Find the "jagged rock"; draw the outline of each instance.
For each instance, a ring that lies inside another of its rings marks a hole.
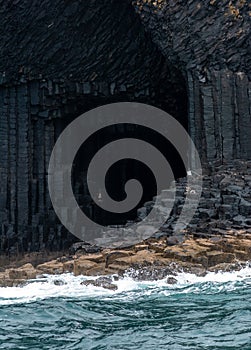
[[[73,255],[77,252],[85,253],[88,254],[99,253],[102,249],[99,247],[91,245],[85,242],[77,242],[72,245],[69,250],[69,253]]]
[[[90,285],[97,287],[102,287],[102,288],[114,291],[118,289],[118,286],[115,284],[111,282],[113,282],[112,278],[108,277],[101,277],[94,280],[89,280],[81,282],[81,285],[89,286]]]
[[[56,274],[66,272],[65,267],[69,264],[73,265],[73,271],[76,276],[81,275],[86,275],[90,276],[99,275],[107,275],[108,277],[94,283],[98,286],[102,286],[113,289],[115,286],[109,286],[110,282],[114,284],[113,282],[118,280],[119,276],[129,276],[138,281],[150,280],[151,281],[174,276],[182,272],[193,273],[199,276],[203,276],[209,271],[218,271],[223,268],[228,270],[237,269],[251,259],[251,234],[242,229],[229,231],[225,236],[214,236],[208,239],[203,238],[197,239],[188,238],[182,244],[171,246],[167,246],[161,254],[150,249],[136,250],[133,247],[128,250],[124,250],[124,255],[119,250],[117,256],[114,251],[110,251],[113,258],[112,263],[106,268],[105,263],[106,256],[109,254],[108,248],[101,253],[85,255],[77,255],[69,257],[65,256],[39,265],[35,268],[30,264],[26,264],[20,267],[14,268],[13,266],[0,273],[0,286],[20,286],[26,284],[28,280],[47,274]],[[150,246],[155,242],[150,238],[146,245]],[[56,285],[61,284],[61,279],[55,281]],[[162,246],[165,241],[161,240],[158,245]]]
[[[154,281],[162,279],[169,275],[176,276],[177,274],[178,268],[176,265],[164,267],[163,266],[159,266],[159,267],[154,265],[150,266],[143,266],[139,264],[138,266],[133,266],[135,267],[126,272],[130,277],[137,281]]]
[[[205,266],[201,265],[202,266],[197,267],[199,266],[193,266],[186,268],[188,269],[184,268],[184,272],[186,272],[186,271],[193,274],[197,275],[199,277],[205,277],[207,275],[207,271]]]

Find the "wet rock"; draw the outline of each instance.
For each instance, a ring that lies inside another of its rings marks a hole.
[[[66,285],[66,282],[62,281],[64,280],[57,279],[59,280],[55,280],[53,281],[54,285],[59,286]]]
[[[154,281],[163,279],[167,276],[169,275],[176,276],[178,271],[180,272],[181,271],[177,265],[171,265],[167,267],[162,266],[162,267],[151,266],[145,267],[147,266],[142,266],[138,266],[131,269],[126,272],[130,277],[137,281]]]
[[[18,280],[20,279],[14,279],[4,278],[2,279],[1,277],[0,282],[0,287],[22,287],[26,285],[27,284],[27,280],[22,280],[24,279]]]
[[[67,261],[63,263],[63,269],[64,273],[68,273],[66,272],[72,273],[74,270],[74,261],[72,260],[68,261]]]
[[[81,282],[81,285],[89,286],[91,285],[97,287],[102,287],[102,288],[114,291],[118,289],[117,285],[113,283],[113,279],[110,277],[101,277],[94,280],[89,280]]]
[[[37,276],[37,272],[33,265],[29,263],[26,264],[20,267],[7,269],[3,272],[0,272],[0,286],[3,287],[15,287],[24,286],[27,282],[28,280],[35,279]]]
[[[218,271],[221,264],[233,265],[251,260],[251,231],[243,229],[225,229],[221,235],[215,227],[215,232],[213,236],[210,235],[206,238],[193,238],[189,235],[184,242],[177,245],[168,246],[165,239],[156,240],[152,238],[146,240],[142,246],[140,244],[129,249],[119,250],[113,250],[105,249],[101,253],[91,254],[78,254],[69,257],[65,256],[39,265],[35,268],[30,264],[26,264],[20,267],[14,268],[9,268],[0,273],[0,285],[19,285],[30,279],[34,279],[36,275],[64,273],[68,271],[73,272],[76,276],[81,275],[95,276],[106,275],[116,275],[113,279],[109,277],[94,283],[103,283],[104,287],[108,288],[107,283],[112,283],[119,278],[118,276],[129,276],[138,281],[152,281],[167,278],[167,276],[175,276],[180,272],[194,273],[199,276],[204,276],[207,271]],[[107,256],[111,259],[107,266],[106,261]]]
[[[188,269],[184,268],[184,272],[188,272],[189,273],[194,274],[199,277],[205,277],[207,274],[207,272],[205,268],[203,266],[205,265],[201,265],[201,267],[193,266],[186,268]]]
[[[210,267],[209,266],[208,271],[219,273],[217,272],[227,272],[238,271],[242,269],[242,268],[246,266],[240,262],[236,263],[221,263],[216,265],[212,267]]]
[[[176,278],[172,277],[168,277],[167,281],[165,282],[168,284],[173,285],[178,283],[178,280]]]

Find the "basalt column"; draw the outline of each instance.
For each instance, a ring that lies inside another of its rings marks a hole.
[[[1,224],[0,231],[2,252],[17,254],[19,252],[49,249],[54,250],[66,249],[76,239],[62,225],[57,218],[50,201],[47,178],[49,161],[53,147],[60,134],[69,123],[85,112],[98,106],[113,102],[126,101],[148,103],[167,110],[185,125],[184,111],[187,105],[179,103],[180,95],[186,96],[185,88],[180,86],[179,76],[172,73],[169,78],[169,83],[163,88],[162,84],[158,85],[146,83],[140,87],[136,85],[101,82],[68,82],[46,79],[25,81],[17,83],[13,86],[5,85],[0,86],[0,155],[1,159],[0,174],[0,212]],[[98,219],[97,214],[91,210],[92,201],[87,192],[83,181],[83,169],[78,170],[78,164],[76,164],[76,171],[73,177],[73,183],[74,193],[82,208],[94,219]],[[126,136],[127,128],[123,129],[114,127],[108,134],[103,134],[100,139],[93,139],[93,143],[84,147],[83,152],[85,158],[92,154],[97,144],[101,145],[112,136],[116,138]],[[171,151],[169,161],[176,161],[172,164],[176,170],[175,175],[179,177],[184,175],[175,155],[172,159]],[[144,132],[138,133],[134,130],[131,136],[138,137],[145,136]],[[154,194],[149,191],[144,200],[151,200]],[[58,177],[60,181],[64,181],[64,169]],[[177,91],[174,87],[171,92],[168,84],[177,84]],[[122,220],[136,218],[137,210],[131,216]],[[111,179],[111,185],[117,181],[116,176]],[[161,146],[161,142],[153,136],[154,141]],[[126,173],[120,172],[122,180]],[[166,73],[162,77],[166,84]],[[67,214],[67,202],[64,209]],[[117,187],[123,187],[118,182]],[[110,223],[118,223],[116,220]]]
[[[192,71],[188,71],[189,111],[189,121],[190,125],[189,130],[197,146],[201,151],[201,157],[204,162],[212,162],[218,160],[222,163],[226,163],[230,162],[234,159],[251,159],[251,116],[250,112],[251,108],[251,85],[246,74],[242,72],[234,73],[228,70],[222,70],[220,71],[212,71],[202,79]]]
[[[145,31],[140,20],[136,14],[130,0],[111,0],[105,1],[95,0],[87,2],[77,1],[45,0],[39,3],[26,0],[14,2],[2,1],[0,12],[0,172],[0,231],[1,251],[15,254],[22,251],[30,251],[46,249],[55,250],[67,248],[75,238],[65,230],[57,219],[50,202],[47,183],[47,170],[51,151],[61,131],[75,118],[89,109],[108,103],[124,101],[135,101],[150,104],[163,109],[170,113],[186,126],[187,122],[187,102],[185,82],[179,71],[169,63]],[[76,192],[83,194],[76,183]]]
[[[209,0],[203,1],[162,0],[152,1],[139,0],[133,2],[134,7],[146,29],[150,33],[153,40],[166,58],[182,71],[187,83],[189,107],[189,131],[200,153],[204,167],[215,161],[222,163],[228,163],[237,158],[251,159],[251,95],[250,91],[251,77],[250,38],[250,5],[248,1]]]
[[[0,233],[1,251],[11,253],[44,249],[57,250],[67,248],[75,238],[61,226],[50,203],[47,182],[47,170],[51,151],[61,131],[76,117],[92,108],[108,103],[126,101],[147,103],[167,111],[188,129],[200,153],[204,168],[209,168],[210,163],[231,163],[235,158],[251,159],[251,125],[250,14],[250,3],[245,0],[207,0],[203,1],[165,0],[105,0],[79,1],[45,0],[41,2],[22,1],[2,1],[0,11]],[[80,191],[76,182],[76,191]],[[179,169],[179,162],[174,165]]]

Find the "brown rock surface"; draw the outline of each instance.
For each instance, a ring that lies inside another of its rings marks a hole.
[[[244,263],[251,260],[251,235],[248,233],[233,232],[223,236],[215,236],[212,238],[192,238],[192,236],[187,237],[184,242],[171,246],[168,243],[165,238],[147,240],[133,247],[121,250],[111,250],[107,249],[95,254],[77,254],[73,256],[66,256],[33,266],[30,262],[16,267],[7,268],[0,273],[0,284],[3,286],[15,286],[23,283],[27,280],[36,278],[37,275],[46,274],[59,274],[68,272],[72,272],[76,276],[83,275],[92,276],[117,274],[122,275],[127,271],[131,271],[131,277],[141,280],[153,280],[165,278],[167,276],[175,276],[177,272],[183,271],[193,273],[199,276],[204,276],[207,271],[228,271],[240,269]]]
[[[37,271],[36,270],[33,266],[32,264],[28,263],[19,268],[15,269],[10,269],[9,272],[9,278],[14,280],[15,279],[32,279],[36,278]]]
[[[63,263],[58,261],[59,260],[53,260],[39,265],[37,266],[37,270],[39,273],[50,274],[59,274],[64,272],[64,267]]]

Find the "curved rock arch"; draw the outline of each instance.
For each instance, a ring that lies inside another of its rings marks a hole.
[[[201,156],[205,164],[217,160],[225,163],[237,158],[251,159],[251,60],[251,6],[249,1],[243,0],[206,0],[202,1],[164,0],[136,0],[133,4],[145,27],[151,34],[153,40],[167,59],[181,69],[187,81],[189,100],[189,114],[190,132],[198,147],[201,151]]]

